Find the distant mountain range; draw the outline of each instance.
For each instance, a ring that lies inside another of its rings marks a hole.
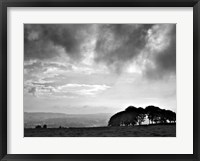
[[[107,126],[108,122],[110,118],[113,114],[109,113],[105,113],[89,114],[72,114],[54,113],[44,113],[40,112],[36,113],[31,113],[25,112],[24,115],[24,127],[27,128],[34,128],[38,125],[44,126],[42,125],[46,124],[48,128],[57,128],[61,126],[64,127],[92,127],[103,126]]]

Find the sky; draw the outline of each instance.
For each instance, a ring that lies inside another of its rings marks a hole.
[[[176,112],[176,24],[24,24],[24,112],[51,112],[73,114],[108,113],[114,113],[122,110],[131,105],[144,108],[149,105],[154,105],[163,108],[172,110]]]

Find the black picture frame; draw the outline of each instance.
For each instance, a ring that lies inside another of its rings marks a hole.
[[[200,87],[199,85],[200,75],[198,75],[200,71],[200,4],[199,0],[25,0],[1,0],[0,5],[0,19],[1,23],[0,32],[1,41],[0,46],[0,88],[0,159],[6,161],[13,160],[11,161],[32,160],[70,160],[70,161],[74,160],[78,161],[85,160],[104,160],[106,161],[111,160],[115,161],[130,160],[138,160],[142,161],[151,160],[171,161],[175,160],[188,161],[198,161],[200,157],[200,138],[199,140],[200,132],[200,102],[199,95]],[[49,155],[43,154],[7,154],[7,87],[7,45],[7,7],[193,7],[193,84],[194,82],[193,91],[193,154],[125,154],[82,154],[64,154],[60,155],[48,154]]]

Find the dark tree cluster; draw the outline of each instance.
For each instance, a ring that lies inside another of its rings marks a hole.
[[[145,112],[147,116],[147,117],[149,120],[149,124],[166,123],[175,123],[176,121],[176,113],[170,110],[162,109],[161,109],[158,107],[153,106],[151,105],[152,106],[148,106],[145,108]]]
[[[163,124],[172,123],[176,123],[176,113],[170,110],[162,109],[161,109],[158,107],[151,105],[144,108],[140,107],[138,108],[131,106],[127,107],[124,111],[119,112],[113,115],[110,119],[108,123],[108,126],[133,126],[137,124],[140,125],[148,118],[149,122],[149,124]]]
[[[40,128],[46,129],[47,127],[47,125],[45,123],[43,126],[39,125],[36,125],[35,128],[38,129],[42,129]]]

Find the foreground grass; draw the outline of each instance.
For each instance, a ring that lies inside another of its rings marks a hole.
[[[24,129],[24,136],[27,137],[175,137],[176,135],[176,126],[175,124],[173,125],[148,125],[129,127],[96,127],[76,128],[65,128],[59,129],[59,128],[39,129]]]

